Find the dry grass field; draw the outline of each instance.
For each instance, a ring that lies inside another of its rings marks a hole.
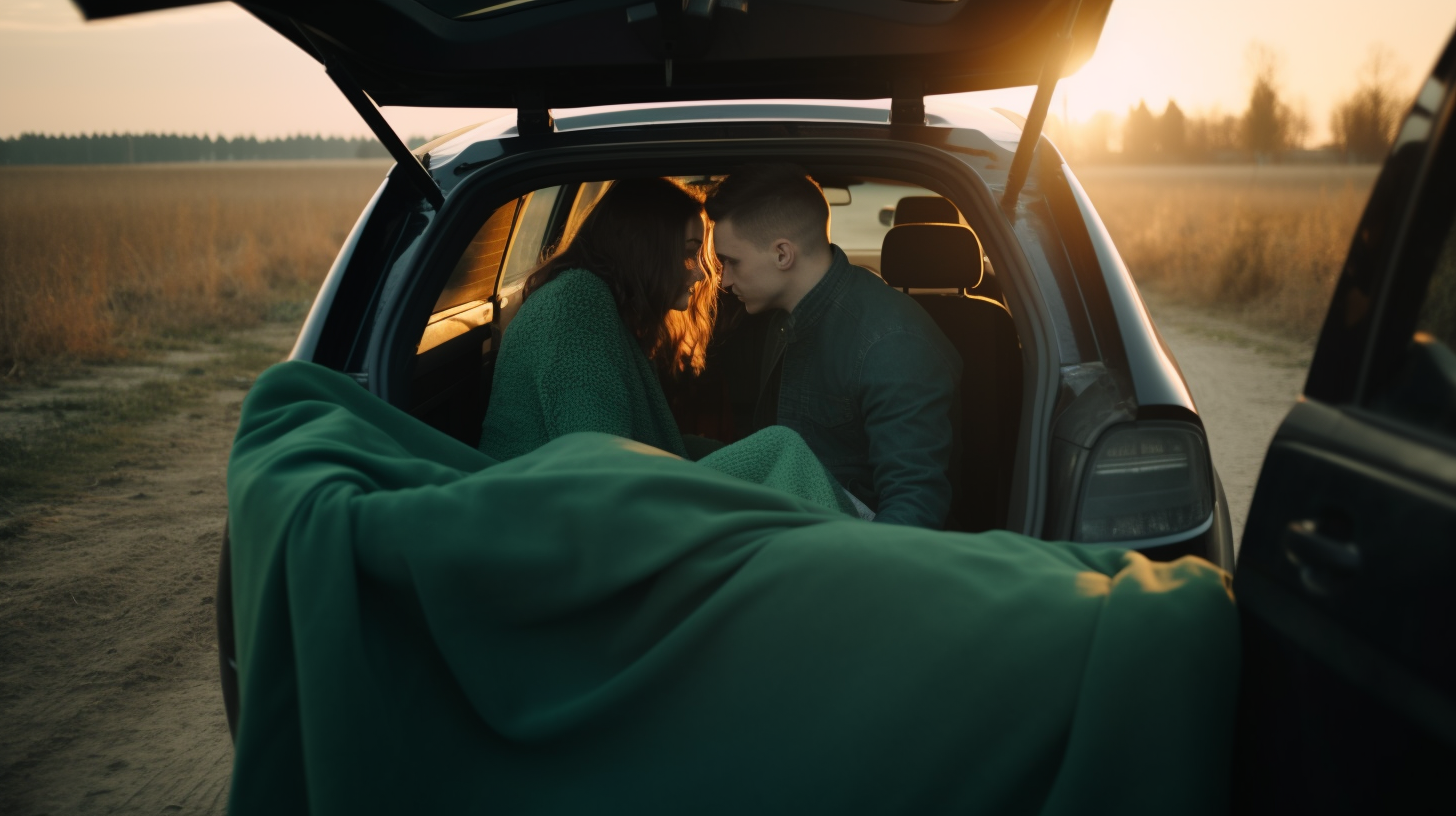
[[[253,325],[277,310],[307,304],[345,235],[387,168],[387,161],[253,164],[0,168],[0,377],[14,380],[41,363],[122,358],[168,338]],[[1078,172],[1139,284],[1166,298],[1236,314],[1241,319],[1301,337],[1313,336],[1377,170],[1373,167],[1086,167]]]
[[[307,305],[346,235],[390,165],[380,161],[0,168],[0,378],[14,380],[47,363],[123,358],[172,338],[254,325],[279,309]]]
[[[1083,167],[1076,171],[1140,287],[1163,298],[1203,308],[1304,341],[1312,340],[1324,317],[1333,287],[1379,168],[1375,166],[1271,166],[1114,167]]]
[[[0,378],[14,380],[48,363],[122,358],[176,337],[252,325],[279,311],[307,304],[348,230],[387,169],[387,161],[303,163],[0,168]],[[1078,172],[1139,284],[1162,297],[1220,311],[1302,339],[1313,336],[1376,172],[1375,167],[1085,167]]]

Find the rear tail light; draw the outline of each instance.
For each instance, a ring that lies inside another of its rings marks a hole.
[[[1142,422],[1114,428],[1104,433],[1093,450],[1085,475],[1074,539],[1083,542],[1116,542],[1165,537],[1193,530],[1210,520],[1213,506],[1210,466],[1204,435],[1197,427],[1175,422]]]

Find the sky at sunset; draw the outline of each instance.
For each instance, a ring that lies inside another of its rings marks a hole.
[[[66,0],[0,0],[0,137],[27,132],[178,132],[269,137],[295,133],[365,135],[368,131],[316,62],[234,5],[217,4],[86,25]],[[1456,26],[1456,4],[1449,0],[1227,0],[1193,3],[1182,0],[1115,0],[1096,55],[1078,74],[1062,82],[1052,111],[1081,122],[1103,108],[1120,115],[1143,98],[1158,113],[1172,97],[1188,113],[1243,111],[1250,81],[1247,54],[1251,42],[1262,42],[1281,56],[1281,83],[1291,101],[1305,106],[1316,143],[1328,137],[1329,110],[1355,86],[1357,71],[1376,44],[1395,53],[1403,95],[1411,96]],[[471,111],[385,108],[386,118],[404,134],[434,135],[486,117]],[[978,102],[1026,110],[1033,91],[1028,88],[974,95]]]

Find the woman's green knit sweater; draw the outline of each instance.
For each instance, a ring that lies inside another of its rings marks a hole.
[[[651,364],[619,314],[608,284],[585,269],[566,270],[531,295],[521,307],[503,339],[494,375],[490,404],[483,426],[480,451],[500,461],[515,458],[569,432],[593,431],[626,437],[687,458],[687,451]]]
[[[527,453],[558,437],[574,432],[595,431],[631,439],[749,481],[777,488],[824,506],[856,515],[845,494],[795,432],[779,425],[697,458],[707,445],[684,443],[652,365],[621,318],[608,285],[586,269],[570,269],[540,288],[523,304],[505,334],[496,364],[489,407],[483,424],[480,451],[502,462]]]

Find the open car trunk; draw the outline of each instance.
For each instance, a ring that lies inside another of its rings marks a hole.
[[[1013,209],[1057,79],[1079,68],[1094,52],[1112,0],[792,0],[536,0],[293,0],[269,0],[241,5],[325,65],[331,78],[397,161],[402,174],[436,210],[445,201],[438,185],[377,111],[375,105],[516,108],[519,136],[541,136],[554,130],[551,108],[732,99],[892,99],[891,124],[926,125],[924,96],[1036,84],[1038,88],[1006,186],[1003,205]],[[88,20],[192,4],[195,0],[76,0]]]
[[[1069,55],[1060,72],[1063,76],[1079,68],[1095,47],[1112,0],[796,0],[663,0],[351,0],[263,0],[241,5],[322,62],[338,61],[376,104],[539,109],[645,102],[747,98],[859,98],[910,97],[1036,84],[1048,47],[1074,15]],[[77,0],[88,20],[189,4],[191,0]]]
[[[952,410],[951,529],[976,530],[1004,528],[1008,523],[1022,404],[1023,359],[1018,335],[998,279],[981,253],[940,252],[934,265],[945,270],[933,285],[914,278],[925,273],[929,255],[906,259],[903,245],[889,253],[891,233],[918,225],[924,230],[976,235],[951,201],[909,182],[846,176],[832,179],[844,199],[832,207],[831,239],[860,264],[908,294],[922,306],[961,356],[961,382],[979,384],[958,397]],[[545,252],[571,233],[612,182],[588,180],[539,189],[462,217],[471,236],[462,251],[444,252],[434,279],[450,267],[441,291],[428,286],[433,305],[422,334],[403,335],[415,344],[408,397],[402,402],[414,416],[474,447],[479,441],[482,421],[491,400],[496,351],[522,299],[526,277]],[[699,375],[658,373],[680,432],[729,444],[767,425],[759,415],[768,314],[747,314],[735,297],[721,297],[705,369]],[[708,186],[713,176],[679,177],[684,186]]]

